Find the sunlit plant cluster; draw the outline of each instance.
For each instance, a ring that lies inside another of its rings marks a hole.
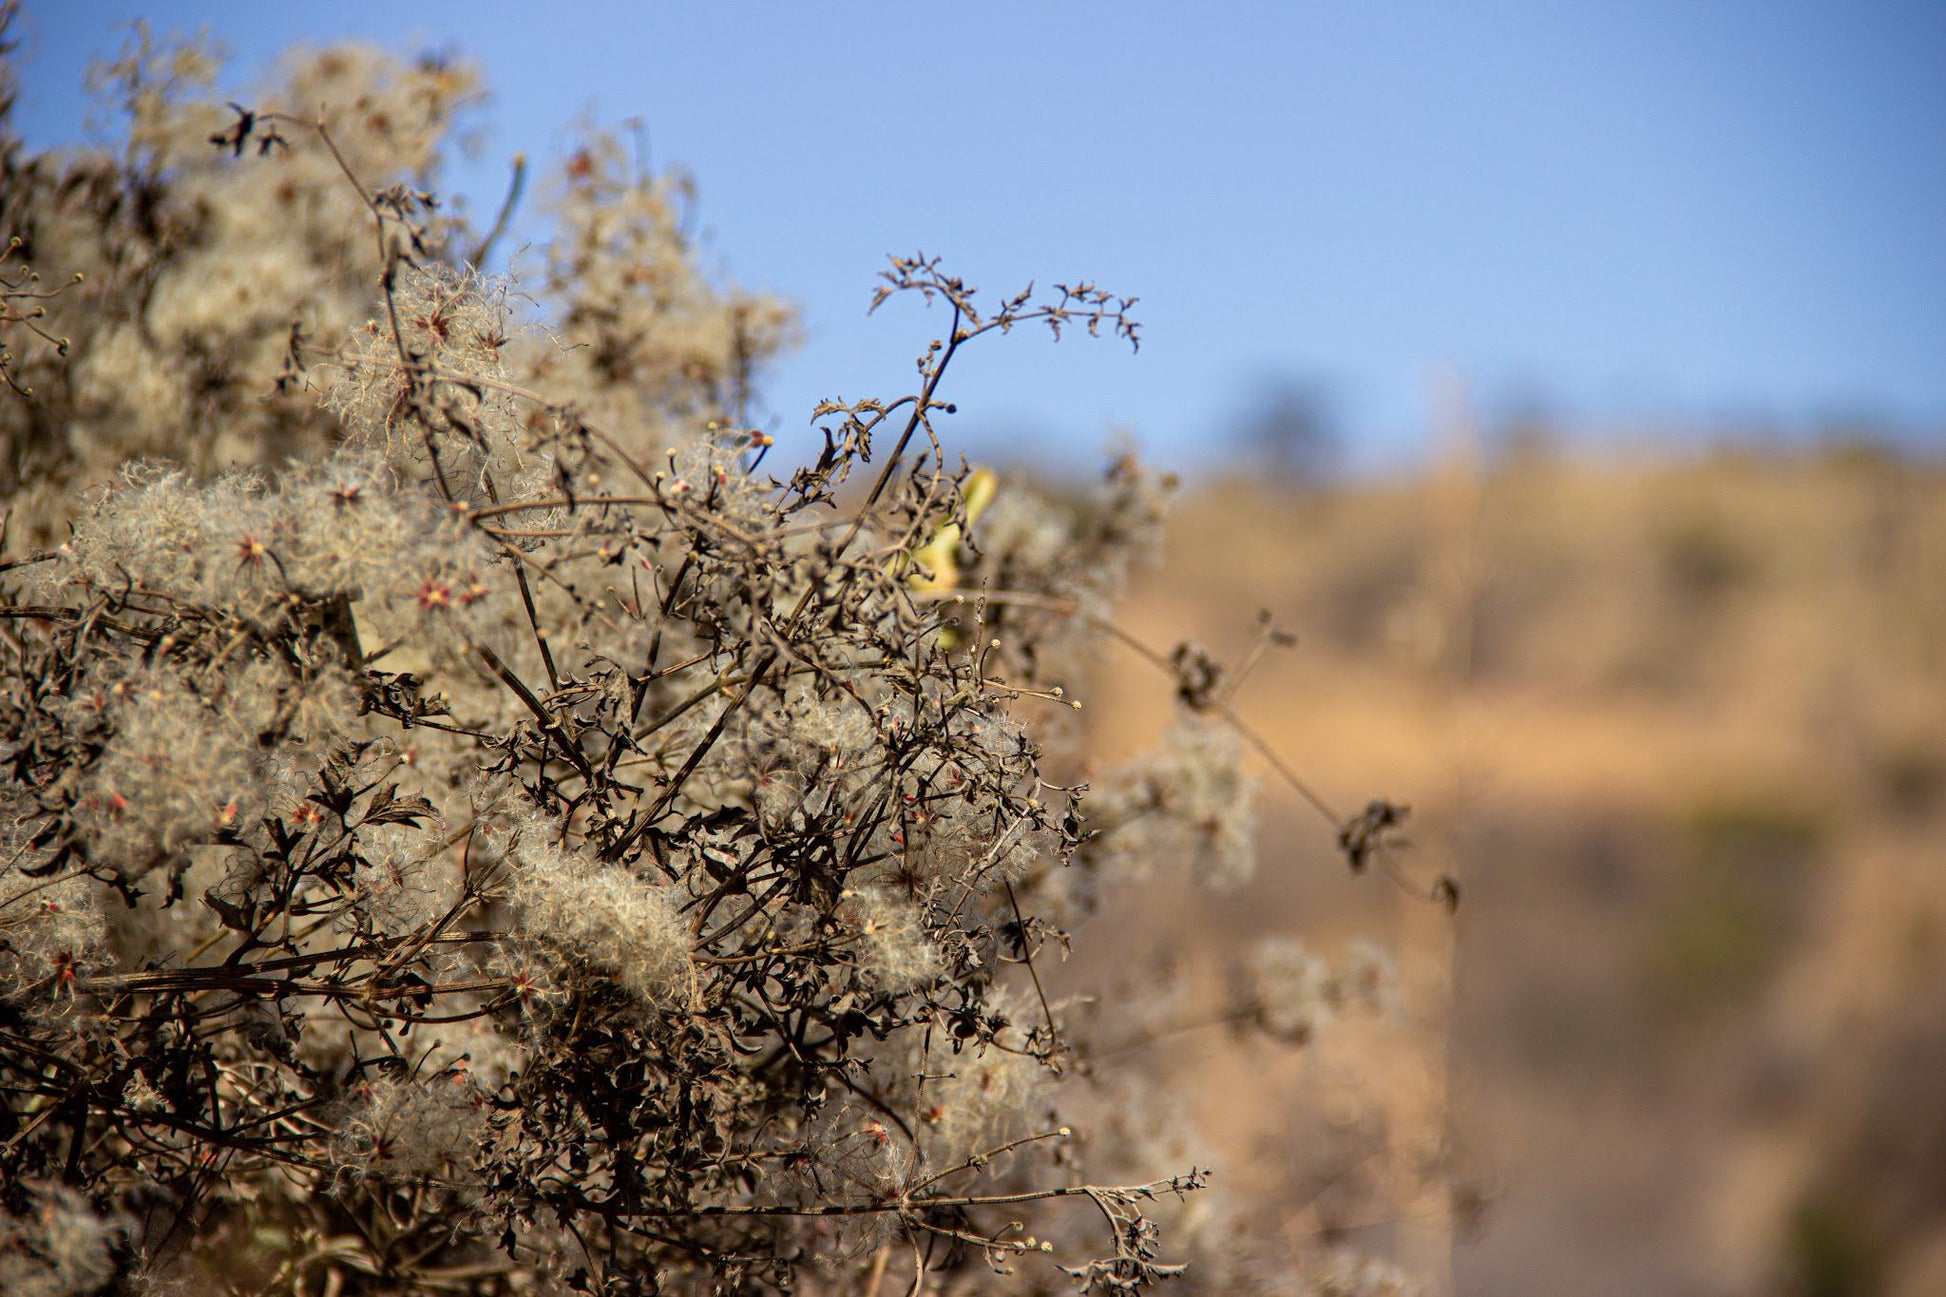
[[[907,397],[821,405],[822,449],[786,472],[748,415],[752,383],[793,332],[788,308],[700,273],[679,177],[644,174],[615,139],[590,137],[552,180],[535,305],[488,265],[509,214],[478,231],[432,193],[444,141],[478,89],[467,68],[338,48],[294,58],[254,105],[211,103],[209,54],[138,36],[97,86],[120,115],[122,152],[29,153],[0,120],[0,240],[6,241],[0,665],[0,1290],[348,1293],[1138,1289],[1206,1251],[1191,1211],[1165,1256],[1156,1215],[1206,1182],[1161,1117],[1145,1132],[1100,1116],[1133,1109],[1081,1046],[1118,1007],[1059,998],[1044,975],[1105,888],[1170,869],[1231,883],[1248,872],[1252,832],[1245,750],[1204,658],[1160,658],[1184,702],[1164,750],[1088,787],[1076,780],[1074,707],[1126,573],[1155,543],[1168,485],[1124,456],[1088,506],[1066,510],[972,471],[942,444],[943,380],[966,345],[1027,325],[1137,341],[1127,301],[1085,283],[988,302],[929,258],[894,258],[878,297],[922,296],[945,324]],[[1332,1014],[1381,1007],[1390,965],[1366,949],[1335,970],[1288,942],[1248,964],[1235,1022],[1301,1044]]]

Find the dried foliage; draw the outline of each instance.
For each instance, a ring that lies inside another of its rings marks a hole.
[[[1125,1184],[1091,1179],[1065,1112],[1095,1078],[1038,972],[1104,883],[1162,866],[1235,878],[1249,864],[1249,786],[1223,704],[1180,673],[1187,715],[1169,747],[1090,798],[1053,780],[1042,749],[1129,566],[1154,539],[1166,486],[1125,458],[1094,509],[1075,520],[991,486],[941,447],[942,384],[959,351],[984,335],[1035,325],[1137,341],[1127,301],[1085,283],[988,303],[930,258],[893,259],[877,298],[918,293],[951,317],[907,397],[822,405],[823,450],[780,480],[742,416],[754,375],[790,335],[784,307],[707,281],[681,229],[679,183],[634,174],[614,141],[596,136],[565,162],[543,285],[555,332],[529,327],[510,286],[475,270],[494,240],[443,216],[429,189],[444,134],[475,88],[466,69],[335,49],[293,61],[260,107],[205,103],[210,58],[138,37],[100,81],[125,114],[125,154],[30,155],[0,126],[0,237],[7,239],[0,485],[10,526],[0,622],[0,1276],[11,1291],[91,1293],[111,1281],[284,1293],[876,1289],[885,1282],[1129,1292],[1170,1273],[1151,1208],[1203,1186],[1194,1165],[1149,1166]],[[1237,1019],[1301,1040],[1331,1008],[1379,996],[1380,958],[1330,976],[1289,950],[1259,967]]]

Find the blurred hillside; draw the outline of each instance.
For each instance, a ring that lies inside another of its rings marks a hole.
[[[1402,967],[1407,1025],[1345,1048],[1392,1050],[1380,1088],[1336,1087],[1330,1048],[1286,1058],[1214,1040],[1171,1068],[1225,1158],[1218,1175],[1294,1253],[1321,1236],[1391,1253],[1440,1279],[1449,1239],[1457,1291],[1487,1294],[1946,1293],[1946,504],[1946,472],[1860,451],[1779,460],[1728,454],[1687,462],[1587,463],[1519,456],[1485,471],[1461,463],[1397,484],[1310,491],[1236,482],[1197,489],[1174,516],[1165,565],[1147,577],[1126,612],[1129,629],[1161,649],[1192,638],[1233,663],[1247,650],[1259,607],[1301,638],[1255,667],[1236,705],[1341,814],[1383,794],[1415,808],[1405,867],[1421,879],[1450,869],[1465,892],[1456,921],[1380,878],[1350,876],[1323,820],[1268,777],[1260,875],[1242,894],[1220,899],[1164,884],[1098,929],[1129,934],[1112,958],[1158,987],[1172,975],[1126,953],[1180,934],[1298,932],[1322,947],[1362,932],[1394,943]],[[1118,654],[1092,687],[1094,724],[1111,751],[1131,749],[1167,723],[1167,692],[1135,654]],[[1212,970],[1186,969],[1181,981],[1206,986]]]

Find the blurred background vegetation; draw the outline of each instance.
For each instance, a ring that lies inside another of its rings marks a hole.
[[[1239,440],[1255,467],[1191,487],[1173,523],[1166,562],[1131,603],[1130,628],[1156,643],[1191,637],[1235,658],[1264,606],[1301,641],[1257,667],[1236,702],[1337,805],[1380,791],[1414,806],[1412,868],[1454,871],[1466,897],[1451,925],[1424,903],[1345,871],[1304,806],[1267,778],[1263,869],[1245,894],[1216,902],[1184,888],[1151,893],[1123,921],[1131,942],[1186,947],[1301,922],[1323,942],[1376,933],[1400,951],[1408,1024],[1401,1034],[1340,1042],[1286,1062],[1237,1044],[1186,1059],[1178,1079],[1254,1194],[1263,1227],[1300,1243],[1343,1236],[1471,1293],[1923,1295],[1946,1291],[1946,876],[1946,603],[1946,475],[1939,464],[1857,441],[1786,453],[1735,448],[1593,455],[1518,436],[1484,452],[1457,397],[1445,454],[1422,474],[1352,482],[1314,471],[1327,440],[1304,396],[1283,393]],[[1140,743],[1167,719],[1132,657],[1105,664],[1098,734],[1111,750]],[[1359,1180],[1396,1206],[1374,1219]]]

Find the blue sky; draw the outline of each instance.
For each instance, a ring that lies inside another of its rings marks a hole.
[[[968,355],[951,391],[969,447],[1084,465],[1119,427],[1178,467],[1209,462],[1222,434],[1280,377],[1325,391],[1357,467],[1407,463],[1425,449],[1436,377],[1458,374],[1487,419],[1534,404],[1595,433],[1740,424],[1799,432],[1833,418],[1869,417],[1928,436],[1946,428],[1946,6],[1881,3],[1398,4],[862,3],[499,5],[484,3],[205,4],[27,0],[21,122],[33,144],[78,136],[84,62],[118,46],[117,21],[143,14],[161,29],[207,26],[231,48],[238,86],[288,42],[360,37],[413,53],[432,46],[479,61],[491,88],[481,160],[458,167],[449,183],[485,207],[497,202],[509,154],[558,155],[577,116],[644,119],[657,163],[677,162],[696,175],[712,265],[799,303],[809,339],[767,386],[769,416],[782,434],[801,429],[818,398],[903,392],[915,353],[940,325],[909,309],[863,314],[886,253],[925,250],[987,289],[1084,276],[1141,299],[1144,347],[1018,335]]]

